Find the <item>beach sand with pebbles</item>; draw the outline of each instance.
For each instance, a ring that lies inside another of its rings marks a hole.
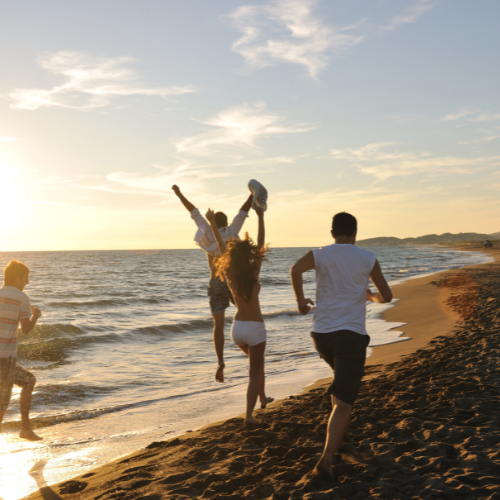
[[[183,499],[361,499],[500,499],[500,251],[493,249],[494,262],[446,272],[409,281],[393,289],[398,302],[384,314],[387,320],[408,323],[402,330],[413,340],[374,348],[346,439],[337,456],[334,471],[336,482],[331,484],[310,476],[322,450],[331,403],[325,392],[327,381],[320,381],[301,394],[273,404],[257,413],[257,418],[266,424],[266,428],[248,431],[243,426],[243,418],[232,418],[167,441],[153,443],[146,448],[69,481],[50,486],[44,483],[42,462],[30,471],[41,489],[27,498],[33,499]]]

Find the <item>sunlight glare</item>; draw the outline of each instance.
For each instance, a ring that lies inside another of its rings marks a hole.
[[[20,172],[10,169],[0,165],[0,213],[2,213],[2,217],[0,217],[0,231],[5,237],[7,229],[18,228],[23,218],[24,211],[23,206],[18,197],[18,191],[16,187],[15,179],[19,176]]]

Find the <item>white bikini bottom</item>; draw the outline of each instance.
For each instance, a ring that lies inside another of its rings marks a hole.
[[[254,346],[266,341],[267,337],[265,326],[263,322],[233,320],[231,335],[233,342],[238,346],[245,344],[249,346]]]

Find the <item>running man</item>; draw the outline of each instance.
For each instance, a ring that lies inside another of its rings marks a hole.
[[[312,338],[319,356],[334,369],[334,379],[327,392],[332,396],[333,409],[328,423],[326,443],[323,453],[313,472],[327,481],[334,482],[332,466],[334,456],[341,444],[349,424],[353,405],[359,393],[366,357],[366,349],[370,340],[366,330],[366,300],[381,303],[392,302],[392,292],[387,283],[374,253],[356,247],[357,221],[352,215],[344,212],[334,215],[331,233],[336,243],[310,251],[291,267],[291,277],[299,312],[304,315],[311,311],[312,300],[304,297],[302,274],[315,268],[316,276],[316,295],[317,305],[314,312]],[[367,287],[370,277],[379,293],[372,293]]]
[[[16,362],[18,337],[18,329],[19,323],[24,334],[29,334],[35,326],[41,314],[38,308],[30,306],[30,300],[23,290],[29,282],[29,270],[27,266],[16,260],[11,260],[4,270],[4,285],[0,290],[0,433],[3,419],[11,398],[12,389],[14,384],[22,388],[20,397],[21,425],[20,437],[32,441],[43,439],[33,432],[29,419],[29,415],[31,404],[32,393],[36,383],[35,376]]]
[[[194,241],[206,252],[208,265],[210,270],[210,279],[208,289],[209,303],[214,323],[213,332],[213,339],[218,363],[215,378],[218,382],[224,382],[224,344],[225,340],[224,335],[225,311],[229,305],[230,301],[234,303],[232,295],[226,282],[217,277],[213,259],[221,254],[209,223],[195,206],[184,197],[178,186],[174,185],[172,189],[185,207],[190,213],[198,228]],[[215,213],[215,222],[224,241],[237,238],[254,200],[254,194],[251,194],[241,208],[229,226],[226,214],[222,212]]]

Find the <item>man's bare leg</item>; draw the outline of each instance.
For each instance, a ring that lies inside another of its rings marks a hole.
[[[21,430],[19,436],[24,439],[35,441],[43,439],[43,438],[34,433],[31,427],[29,419],[29,414],[31,406],[32,393],[35,387],[36,379],[34,379],[33,383],[27,385],[22,388],[20,398],[21,422]]]
[[[2,430],[2,424],[5,413],[0,411],[0,433],[4,432]]]
[[[318,463],[314,468],[314,472],[326,480],[333,482],[335,479],[332,472],[332,465],[334,456],[341,444],[350,422],[352,406],[332,396],[332,401],[333,409],[328,423],[326,444],[322,455]]]
[[[218,364],[216,373],[215,378],[218,382],[224,382],[224,370],[225,366],[224,361],[224,346],[225,340],[224,335],[225,311],[220,311],[220,312],[213,314],[214,325],[213,334],[213,338]]]

